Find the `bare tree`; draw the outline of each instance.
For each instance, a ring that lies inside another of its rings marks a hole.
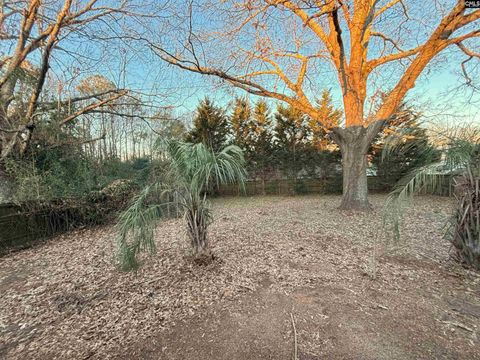
[[[65,42],[74,34],[81,34],[93,24],[107,17],[114,17],[127,12],[127,0],[114,2],[115,7],[109,6],[113,3],[108,1],[87,0],[83,1],[61,0],[44,1],[38,0],[10,1],[2,1],[2,14],[0,25],[1,36],[0,40],[6,48],[10,46],[11,52],[0,60],[0,160],[4,160],[14,154],[23,155],[28,148],[35,128],[37,124],[38,111],[40,107],[45,108],[49,104],[41,104],[40,99],[51,64],[52,56],[54,52],[62,51],[60,44]],[[92,100],[84,107],[76,110],[61,121],[61,125],[65,125],[80,116],[100,108],[125,95],[127,91],[119,89],[110,89],[101,93],[70,99],[62,103],[77,104],[88,99]],[[32,85],[29,89],[28,100],[26,104],[26,111],[19,110],[17,98],[22,95],[16,91],[25,71],[32,73]],[[35,69],[34,74],[29,67]]]
[[[234,0],[219,2],[192,2],[183,8],[179,5],[177,10],[178,22],[172,28],[172,39],[164,36],[157,42],[138,35],[163,60],[179,68],[192,72],[212,76],[255,95],[280,100],[320,121],[341,149],[343,161],[343,197],[341,209],[369,209],[367,182],[367,152],[373,140],[386,122],[403,117],[398,109],[407,92],[413,88],[418,78],[440,53],[448,49],[457,49],[457,55],[465,55],[461,66],[468,83],[473,81],[467,70],[468,62],[480,55],[475,49],[474,39],[480,36],[479,23],[480,9],[467,9],[464,0],[452,0],[425,2],[402,0]],[[325,88],[332,80],[339,85],[343,99],[344,127],[337,127],[321,116],[315,104],[319,89]],[[388,93],[380,100],[375,94]],[[183,30],[184,38],[178,39]]]

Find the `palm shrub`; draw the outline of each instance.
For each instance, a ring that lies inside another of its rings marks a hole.
[[[458,261],[474,268],[480,271],[480,214],[480,175],[475,175],[471,169],[467,169],[463,175],[455,179],[455,194],[457,206],[455,213],[449,224],[446,236],[453,246],[455,250],[455,256]]]
[[[451,135],[452,131],[448,131],[446,135],[442,134],[443,157],[438,158],[432,148],[430,156],[431,161],[420,167],[415,169],[402,179],[398,183],[388,197],[385,207],[385,214],[384,221],[386,226],[392,226],[395,238],[399,238],[399,227],[403,212],[408,205],[413,195],[419,192],[438,193],[446,177],[450,177],[453,182],[453,193],[456,200],[455,212],[448,222],[445,237],[452,245],[454,258],[464,265],[480,270],[480,135],[477,129],[466,128]],[[399,145],[395,139],[387,144],[384,150],[387,157],[391,151],[398,151]],[[428,157],[429,153],[423,155]]]
[[[117,256],[120,267],[125,270],[138,268],[137,254],[142,251],[155,253],[154,231],[157,221],[170,215],[172,206],[182,215],[186,226],[186,233],[190,243],[195,259],[208,259],[211,255],[208,243],[207,230],[212,221],[212,217],[206,191],[213,183],[216,187],[222,184],[237,183],[243,187],[246,175],[242,150],[236,146],[232,145],[215,152],[202,143],[197,144],[185,143],[175,140],[167,140],[160,145],[161,158],[166,159],[166,173],[161,181],[157,181],[146,187],[137,195],[128,209],[121,214],[117,227],[118,232],[117,241]]]

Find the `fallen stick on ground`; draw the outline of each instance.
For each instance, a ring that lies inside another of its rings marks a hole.
[[[294,351],[293,360],[298,360],[297,349],[297,335],[295,323],[294,317],[292,313],[290,314],[291,318],[294,335]]]
[[[448,321],[438,320],[441,322],[450,325],[455,326],[468,331],[470,332],[474,332],[474,329],[471,328],[461,323],[452,321]]]

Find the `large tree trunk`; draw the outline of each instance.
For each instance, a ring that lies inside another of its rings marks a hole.
[[[343,195],[340,209],[351,210],[370,210],[371,206],[368,200],[367,167],[368,167],[367,155],[372,142],[375,137],[381,129],[384,123],[383,121],[376,121],[366,128],[362,126],[352,126],[345,128],[334,128],[332,131],[332,139],[339,145],[342,156],[343,180]]]
[[[370,205],[368,201],[368,192],[367,175],[366,171],[368,166],[367,159],[367,155],[363,149],[363,139],[358,139],[352,143],[346,143],[341,147],[342,157],[343,183],[343,195],[340,207],[342,209],[369,209]]]

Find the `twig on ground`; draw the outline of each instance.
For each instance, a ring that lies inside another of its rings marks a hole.
[[[452,321],[448,321],[438,320],[441,322],[450,325],[455,326],[468,331],[470,332],[474,332],[474,329],[471,328],[461,323],[456,322]]]
[[[298,360],[298,356],[297,352],[298,348],[297,343],[297,334],[295,322],[294,318],[293,313],[290,313],[291,317],[291,319],[294,335],[294,349],[293,360]]]
[[[256,290],[252,287],[247,285],[241,284],[239,284],[239,286],[253,292],[254,291]]]
[[[441,264],[441,262],[435,259],[434,258],[422,253],[418,252],[418,255],[429,260],[438,264]]]

